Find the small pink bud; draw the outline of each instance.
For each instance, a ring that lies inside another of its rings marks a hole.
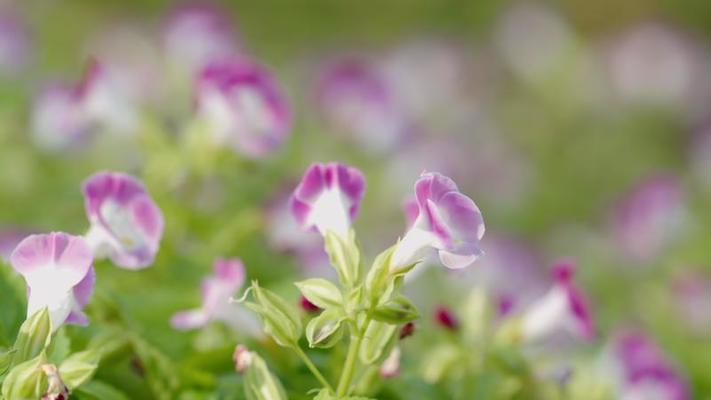
[[[247,347],[243,345],[237,345],[233,354],[233,359],[235,363],[235,368],[238,373],[242,374],[251,365],[253,358],[253,354],[249,351]]]
[[[304,296],[302,295],[300,299],[300,305],[303,310],[309,313],[315,313],[321,310],[322,309],[311,302]]]
[[[413,335],[415,331],[415,326],[413,322],[408,322],[401,327],[399,335],[399,339],[402,340]]]

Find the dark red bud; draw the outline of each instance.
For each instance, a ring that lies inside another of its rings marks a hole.
[[[310,302],[307,298],[302,295],[300,299],[300,305],[302,309],[309,313],[315,313],[321,310],[321,308]]]
[[[414,334],[415,330],[415,326],[413,322],[408,322],[402,326],[399,335],[399,339],[401,340],[406,338]]]
[[[437,323],[441,326],[450,330],[454,330],[458,329],[458,322],[456,317],[450,309],[444,306],[438,306],[435,311],[435,319]]]

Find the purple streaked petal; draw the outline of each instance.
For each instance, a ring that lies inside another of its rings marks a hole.
[[[74,87],[66,84],[56,83],[43,88],[33,101],[32,116],[32,136],[35,143],[44,150],[64,150],[82,142],[91,130],[90,124]]]
[[[406,226],[409,228],[414,225],[419,215],[419,207],[417,201],[415,197],[408,197],[403,203],[403,211],[405,216]]]
[[[218,258],[213,264],[214,273],[216,278],[229,285],[235,287],[235,291],[241,287],[244,282],[246,275],[244,265],[240,259],[224,259]]]
[[[77,285],[87,274],[91,267],[93,260],[91,250],[86,242],[81,238],[58,232],[48,234],[32,235],[20,242],[10,257],[13,268],[19,273],[24,276],[30,286],[35,282],[46,279],[45,270],[50,269],[59,275],[52,277],[61,277],[61,283],[71,287]]]
[[[171,318],[170,323],[175,329],[184,330],[190,330],[204,327],[210,321],[210,317],[201,309],[195,309],[193,310],[183,311],[175,313]]]
[[[94,289],[96,278],[95,270],[94,270],[93,265],[88,271],[84,278],[73,288],[73,292],[75,300],[80,309],[87,305],[92,294]]]
[[[201,71],[196,88],[196,103],[199,114],[207,121],[210,134],[216,143],[230,145],[237,151],[247,156],[257,158],[262,157],[278,149],[291,131],[292,116],[285,97],[276,81],[264,67],[242,57],[235,57],[228,60],[217,61],[209,64]]]
[[[100,172],[89,177],[84,183],[83,188],[87,215],[92,225],[89,236],[97,255],[108,255],[116,265],[126,268],[135,269],[147,267],[152,263],[158,250],[164,227],[162,212],[151,198],[142,183],[132,176],[116,172]]]
[[[592,316],[586,299],[581,290],[574,285],[570,284],[567,291],[569,300],[570,310],[576,322],[578,333],[583,339],[588,340],[593,339],[596,334],[596,330]]]
[[[298,223],[305,229],[317,229],[324,235],[324,229],[338,230],[340,235],[350,224],[357,214],[359,206],[365,190],[365,180],[362,174],[358,169],[335,162],[325,164],[315,163],[310,166],[291,197],[291,210]]]
[[[449,178],[438,173],[430,173],[424,172],[415,184],[415,195],[420,208],[424,208],[426,205],[426,199],[433,199],[437,202],[443,194],[454,191],[458,193],[458,188],[455,182]]]

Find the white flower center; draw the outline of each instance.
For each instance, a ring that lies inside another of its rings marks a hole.
[[[100,212],[101,216],[113,235],[119,246],[129,251],[137,250],[143,246],[144,242],[142,235],[136,228],[131,212],[127,207],[123,207],[112,201],[106,201],[101,205]]]
[[[340,191],[336,189],[326,189],[317,199],[312,206],[312,210],[308,217],[307,224],[316,226],[319,232],[324,236],[327,231],[331,231],[343,237],[347,236],[350,225],[350,220],[346,207],[346,203]]]

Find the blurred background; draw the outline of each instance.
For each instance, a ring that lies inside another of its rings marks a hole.
[[[371,257],[390,245],[407,227],[403,210],[415,179],[424,169],[446,173],[477,203],[486,219],[485,256],[462,280],[439,269],[424,269],[411,286],[423,309],[457,302],[456,291],[439,288],[485,281],[497,298],[519,308],[548,288],[548,266],[561,257],[577,258],[580,284],[587,292],[601,331],[600,343],[617,330],[631,327],[645,330],[659,342],[690,383],[695,398],[711,398],[711,98],[711,3],[702,0],[558,1],[301,1],[271,0],[210,3],[214,20],[209,30],[186,17],[191,5],[155,1],[0,1],[0,247],[7,252],[25,233],[55,230],[82,233],[87,227],[80,189],[81,180],[100,169],[124,170],[142,177],[166,216],[166,234],[155,266],[137,273],[104,266],[98,270],[97,307],[118,306],[141,334],[171,358],[204,368],[226,368],[231,353],[195,353],[226,333],[218,328],[178,335],[169,325],[170,314],[198,303],[200,282],[216,256],[240,256],[250,276],[298,297],[290,282],[297,276],[328,274],[317,239],[297,235],[285,207],[286,198],[309,162],[337,160],[362,168],[369,184],[356,227],[365,250]],[[197,91],[194,76],[206,58],[234,53],[257,59],[275,77],[293,114],[290,135],[274,151],[258,156],[218,151],[194,139]],[[93,103],[89,123],[80,116],[71,101],[98,62],[111,77]],[[11,274],[3,268],[1,344],[9,341],[23,317],[23,296],[10,296]],[[146,383],[123,376],[121,371],[100,371],[100,376],[138,390]]]

